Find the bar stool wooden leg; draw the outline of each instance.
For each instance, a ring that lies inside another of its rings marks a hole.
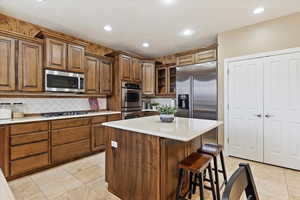
[[[189,190],[188,199],[191,199],[192,197],[193,191],[194,189],[193,187],[194,183],[193,185],[194,177],[194,173],[192,172],[190,172],[189,181]]]
[[[223,153],[223,151],[221,151],[220,154],[221,163],[222,167],[222,172],[224,179],[225,186],[227,183],[227,175],[225,165]]]
[[[199,173],[199,177],[198,175],[200,186],[200,200],[204,200],[204,184],[203,177],[203,173]]]
[[[213,200],[216,200],[216,193],[214,181],[213,177],[211,164],[209,164],[208,169],[209,176],[211,188],[213,197]]]
[[[179,170],[179,175],[177,188],[176,195],[176,200],[180,200],[180,193],[182,189],[183,183],[184,179],[183,181],[184,175],[184,170],[182,169]]]
[[[216,186],[217,200],[220,200],[220,186],[219,181],[218,168],[217,157],[215,156],[213,157],[214,163],[214,168],[215,176]]]

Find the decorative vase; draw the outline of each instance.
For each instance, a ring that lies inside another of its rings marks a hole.
[[[163,122],[169,122],[169,123],[174,121],[174,114],[160,114],[160,120]]]

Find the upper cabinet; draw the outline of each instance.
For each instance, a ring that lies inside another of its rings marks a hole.
[[[141,77],[142,63],[139,59],[133,58],[132,61],[132,80],[135,81],[141,81]]]
[[[95,94],[99,92],[99,62],[98,58],[93,57],[89,56],[86,56],[85,61],[85,89],[86,93],[91,93]]]
[[[151,62],[147,63],[143,63],[142,68],[142,91],[143,95],[155,95],[155,66],[154,62]]]
[[[119,67],[122,81],[123,80],[131,81],[130,80],[131,78],[132,58],[128,56],[124,55],[120,55],[119,58]]]
[[[61,41],[55,39],[47,38],[45,39],[46,47],[45,67],[50,69],[65,70],[67,69],[66,61],[67,51],[67,44]]]
[[[158,66],[156,69],[156,95],[161,96],[174,96],[176,93],[176,66],[171,66],[161,65],[163,66]]]
[[[112,81],[113,80],[112,73],[112,63],[107,61],[101,61],[100,64],[100,71],[99,69],[100,75],[100,94],[112,95]]]
[[[85,73],[85,49],[86,43],[80,40],[72,39],[56,34],[45,32],[40,32],[39,37],[45,39],[45,54],[44,67],[50,69],[66,71],[81,73]]]
[[[15,57],[16,51],[15,47],[16,43],[16,40],[8,37],[4,37],[0,36],[0,86],[0,90],[5,91],[13,91],[16,89],[15,70]]]
[[[23,41],[19,41],[18,62],[18,89],[21,91],[28,91],[32,92],[35,91],[39,91],[39,92],[43,90],[42,83],[43,78],[42,71],[43,70],[42,65],[42,45],[37,43]]]
[[[85,59],[85,79],[86,77],[85,88],[87,93],[95,94],[110,95],[112,94],[112,62],[107,60],[105,59],[107,58],[102,58],[95,56],[86,56]]]
[[[197,64],[205,62],[213,61],[217,59],[217,54],[216,49],[210,49],[212,50],[207,50],[194,53],[190,54],[180,55],[177,57],[177,66],[183,66],[188,65]]]
[[[67,64],[68,71],[77,72],[84,72],[84,47],[79,46],[77,45],[73,45],[69,44],[68,47],[68,66]]]

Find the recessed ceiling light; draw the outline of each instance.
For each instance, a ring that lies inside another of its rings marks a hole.
[[[35,0],[38,2],[44,2],[46,0]]]
[[[113,30],[112,29],[111,25],[105,25],[104,28],[104,30],[109,32]]]
[[[169,5],[173,3],[175,1],[173,0],[163,0],[163,3]]]
[[[142,44],[142,46],[147,48],[148,47],[150,46],[149,43],[145,42]]]
[[[265,7],[259,7],[253,10],[254,15],[255,14],[259,14],[263,13],[265,9],[263,8]]]
[[[184,36],[189,36],[194,34],[195,32],[195,31],[190,29],[186,29],[184,30],[180,33]]]

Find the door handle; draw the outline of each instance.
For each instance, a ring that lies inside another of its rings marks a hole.
[[[274,117],[274,115],[266,114],[265,117],[268,118]]]

